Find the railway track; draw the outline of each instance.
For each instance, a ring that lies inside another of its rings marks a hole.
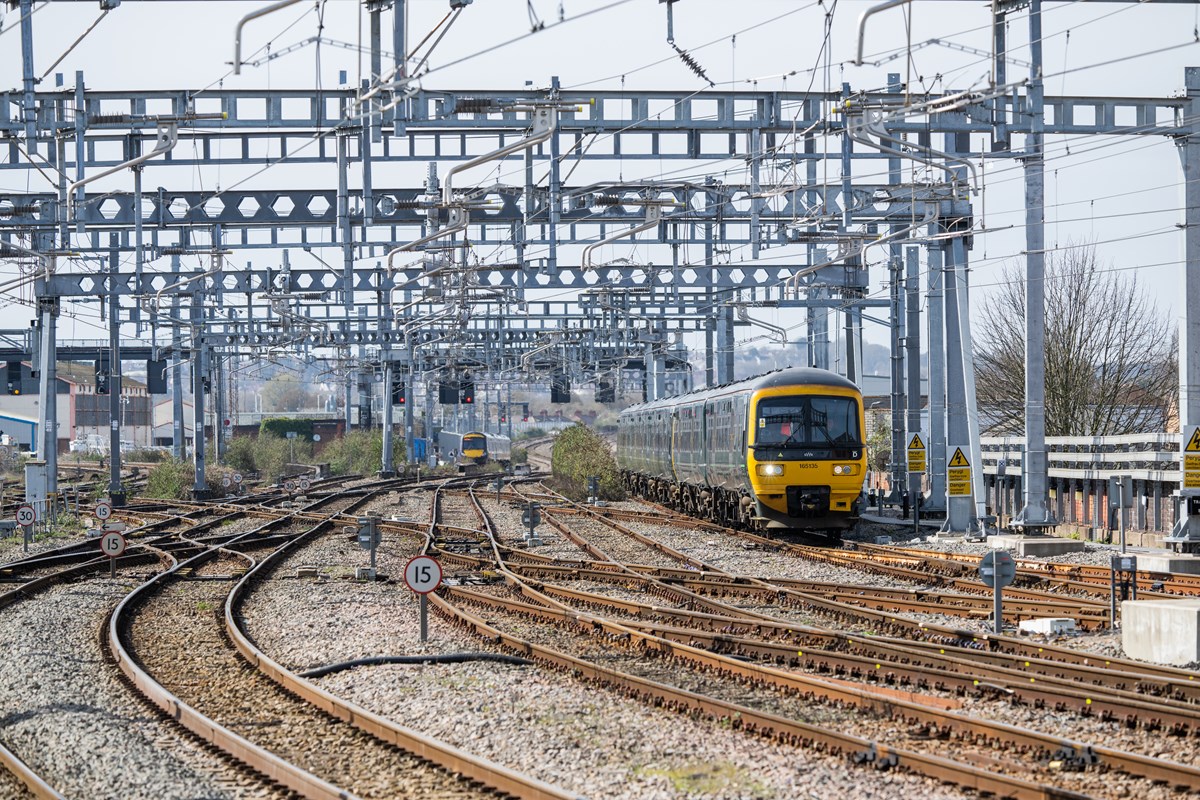
[[[710,595],[756,597],[759,604],[767,594],[803,593],[804,584],[755,586],[760,581],[719,574],[719,570],[617,525],[597,535],[598,513],[549,509],[544,515],[563,538],[572,540],[587,560],[571,566],[494,545],[493,566],[499,563],[508,583],[517,588],[521,598],[489,596],[489,592],[454,588],[444,593],[449,607],[457,602],[486,608],[489,622],[464,611],[458,618],[475,629],[503,638],[522,654],[543,653],[563,666],[583,659],[569,653],[550,654],[551,647],[502,630],[494,615],[503,612],[527,624],[528,618],[549,618],[553,628],[577,626],[609,643],[638,641],[645,652],[667,653],[676,668],[681,660],[699,671],[723,671],[752,686],[779,680],[777,688],[808,697],[821,696],[830,703],[850,703],[841,684],[819,690],[787,673],[775,674],[770,667],[746,667],[746,659],[914,688],[933,687],[954,694],[998,697],[1034,708],[1071,709],[1145,730],[1195,734],[1198,708],[1180,697],[1179,686],[1163,685],[1165,675],[1142,675],[1133,689],[1082,684],[1077,676],[1052,676],[1042,680],[1011,667],[992,665],[972,674],[972,659],[945,655],[947,648],[941,642],[938,665],[903,639],[877,643],[877,637],[850,637],[817,628],[793,625],[707,599]],[[929,700],[908,691],[885,691],[866,703],[883,702],[904,720],[921,720],[929,736],[956,736],[965,741],[984,739],[1042,757],[1046,762],[1078,767],[1091,760],[1128,776],[1128,781],[1200,789],[1200,773],[1187,764],[1173,764],[1151,756],[1062,739],[1060,735],[957,716],[943,708],[924,709]],[[1091,778],[1055,790],[1103,794],[1102,783]],[[633,602],[632,596],[647,596],[675,596],[676,609]],[[1128,676],[1114,680],[1115,671],[1092,667],[1091,677],[1101,683],[1131,684]],[[600,583],[599,594],[563,586],[569,581]],[[773,628],[777,641],[764,641],[761,635],[736,636],[735,630],[760,633]],[[658,700],[690,706],[685,699],[659,689]],[[1151,689],[1177,696],[1168,703],[1142,692]],[[1025,669],[1046,669],[1048,662],[1023,662]],[[584,516],[591,536],[574,530]],[[877,648],[867,655],[850,652],[865,645]],[[620,587],[631,590],[629,599],[615,599]],[[703,628],[719,628],[720,635],[697,634]],[[886,668],[879,655],[892,647]],[[962,632],[950,631],[949,640],[962,640]],[[980,750],[975,760],[995,758]],[[454,523],[461,528],[470,527],[469,519]],[[450,560],[471,560],[465,556],[446,555]],[[659,613],[672,618],[669,622],[654,619]]]

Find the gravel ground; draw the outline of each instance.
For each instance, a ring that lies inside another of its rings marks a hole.
[[[848,707],[844,708],[765,688],[751,687],[728,680],[715,680],[710,672],[682,660],[649,657],[635,650],[625,651],[606,639],[496,610],[484,612],[491,623],[519,637],[613,668],[663,683],[797,720],[910,749],[938,753],[945,745],[920,739],[916,727],[903,720]],[[1161,736],[1140,731],[1122,731],[1119,725],[1082,719],[1074,715],[1024,709],[1014,714],[1014,707],[1002,701],[975,698],[971,715],[1039,729],[1083,741],[1178,760],[1194,760],[1192,742],[1185,740],[1165,744]],[[1128,777],[1115,779],[1096,773],[1056,773],[1035,762],[1022,762],[1028,772],[1018,769],[1017,762],[1007,761],[987,768],[1097,796],[1113,796],[1116,786],[1139,791],[1139,797],[1171,798],[1172,790]],[[997,752],[989,747],[955,739],[952,757],[967,762],[991,760]]]
[[[97,633],[109,609],[134,586],[125,579],[98,578],[52,589],[4,610],[0,620],[0,712],[0,739],[32,768],[68,797],[125,799],[204,798],[214,800],[281,796],[266,784],[248,785],[179,729],[143,703],[119,680],[117,668],[103,660]]]
[[[318,680],[328,689],[412,727],[513,768],[597,798],[756,798],[767,799],[840,797],[905,798],[917,793],[927,798],[957,798],[963,794],[908,775],[847,769],[843,760],[781,746],[709,723],[696,724],[541,669],[476,662],[458,665],[388,666],[355,669]],[[415,601],[407,590],[394,584],[317,583],[280,577],[258,588],[245,608],[249,629],[263,650],[295,669],[368,655],[489,650],[433,613],[430,620],[430,643],[420,644]],[[327,536],[294,556],[277,574],[284,577],[300,564],[320,564],[330,571],[346,571],[359,555]],[[379,563],[397,567],[415,550],[389,549],[385,538]]]
[[[222,605],[229,583],[185,581],[174,583],[138,610],[132,628],[133,652],[149,674],[198,711],[271,752],[365,800],[381,800],[402,797],[414,800],[447,800],[451,798],[484,798],[480,788],[382,742],[288,693],[241,659],[224,635]]]
[[[764,577],[835,582],[851,585],[897,588],[933,588],[901,579],[808,560],[791,554],[756,550],[739,538],[709,531],[692,531],[621,519],[620,524],[670,546],[692,557],[730,573]],[[1112,657],[1129,658],[1123,651],[1120,632],[1097,631],[1063,636],[1028,636],[1030,641],[1043,641]],[[897,612],[897,616],[928,624],[942,625],[979,633],[991,632],[990,620],[929,613]],[[986,545],[953,540],[930,543],[915,540],[907,545],[919,549],[983,555],[991,551]],[[1107,564],[1111,549],[1089,544],[1087,551],[1040,560],[1060,562]],[[805,624],[830,625],[830,620],[818,612],[791,607],[782,611],[785,618]],[[870,542],[876,535],[891,534],[897,546],[907,546],[895,536],[895,526],[861,524],[856,538]],[[649,506],[633,501],[609,504],[631,510],[647,510]],[[1016,625],[1006,625],[1006,634],[1020,635]],[[849,626],[861,632],[870,631],[870,625]],[[769,608],[757,608],[765,613],[777,613]],[[845,622],[835,622],[837,628],[846,628]]]

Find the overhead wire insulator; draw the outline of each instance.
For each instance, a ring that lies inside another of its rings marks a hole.
[[[621,205],[621,200],[619,196],[612,194],[600,194],[595,196],[594,201],[594,206],[607,207],[611,207]]]
[[[715,84],[707,75],[705,71],[695,58],[686,51],[677,46],[674,42],[668,42],[675,51],[686,66],[695,74],[711,86],[715,88]]]
[[[492,99],[488,98],[458,98],[456,100],[453,113],[457,114],[476,113],[486,113],[494,110],[494,104]]]

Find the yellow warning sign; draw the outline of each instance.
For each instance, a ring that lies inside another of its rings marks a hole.
[[[917,450],[922,451],[927,450],[919,434],[914,434],[911,439],[907,449],[911,451]]]
[[[1193,496],[1200,487],[1200,426],[1187,426],[1183,431],[1183,436],[1181,440],[1183,444],[1183,451],[1181,461],[1181,489],[1186,490],[1192,490],[1187,493]],[[1190,428],[1190,436],[1188,432]]]
[[[963,453],[961,447],[957,447],[952,457],[948,463],[948,467],[961,467],[969,469],[970,463]]]
[[[972,472],[970,464],[961,447],[955,447],[952,455],[947,464],[947,494],[951,497],[968,497],[972,495]]]

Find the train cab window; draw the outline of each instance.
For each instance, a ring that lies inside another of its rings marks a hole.
[[[853,398],[814,396],[764,398],[758,403],[755,427],[755,445],[768,447],[825,448],[861,447],[857,403]]]

